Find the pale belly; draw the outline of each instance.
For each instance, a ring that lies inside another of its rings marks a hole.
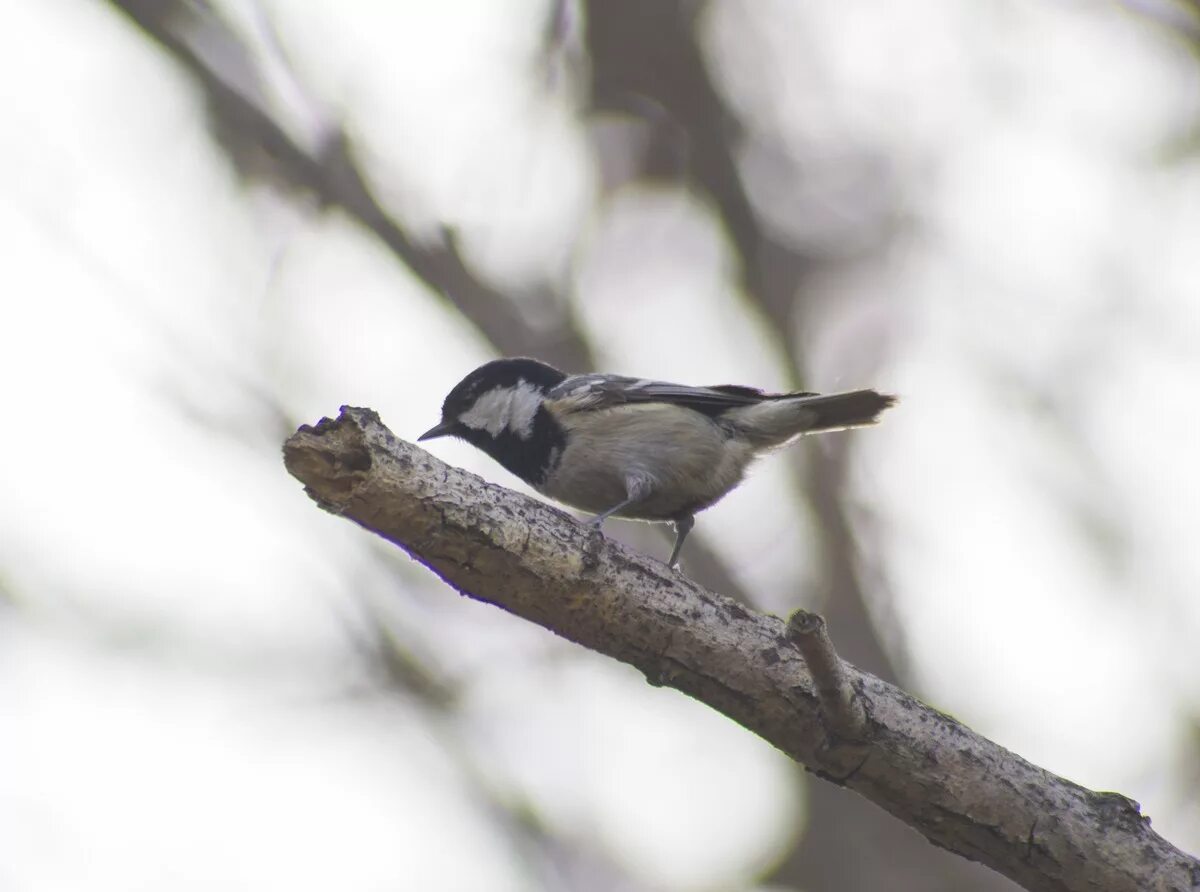
[[[654,405],[641,405],[605,412],[602,418],[585,417],[567,425],[568,441],[559,464],[539,491],[560,502],[594,514],[609,510],[629,497],[630,485],[644,487],[645,496],[614,516],[659,521],[694,513],[714,503],[740,482],[753,453],[747,446],[729,441],[724,431],[699,413],[681,413]]]

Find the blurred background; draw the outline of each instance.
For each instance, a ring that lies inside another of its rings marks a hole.
[[[683,568],[706,585],[781,616],[802,605],[825,613],[842,653],[1050,771],[1139,800],[1159,831],[1183,849],[1200,850],[1200,427],[1200,10],[1194,1],[797,4],[788,0],[405,0],[46,0],[2,4],[0,174],[0,382],[9,419],[0,460],[0,890],[896,890],[1014,889],[996,875],[942,851],[857,796],[812,779],[769,746],[705,707],[493,608],[457,597],[399,551],[315,508],[281,466],[282,438],[345,403],[374,407],[398,435],[412,438],[436,421],[445,391],[493,355],[532,354],[572,371],[603,370],[691,383],[836,390],[873,386],[904,397],[878,429],[813,439],[762,463],[745,486],[699,519]],[[516,489],[518,482],[468,446],[438,440],[436,455]],[[609,533],[662,556],[669,536],[654,528],[614,522]]]

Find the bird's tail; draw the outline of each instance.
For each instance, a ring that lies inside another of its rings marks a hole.
[[[798,436],[813,433],[841,430],[873,425],[877,422],[881,413],[896,403],[897,397],[872,390],[858,391],[827,395],[781,395],[730,414],[729,420],[735,423],[743,435],[757,446],[764,447],[780,445]]]

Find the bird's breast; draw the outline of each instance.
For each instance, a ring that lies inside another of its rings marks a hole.
[[[569,413],[559,419],[566,436],[561,456],[539,489],[551,498],[586,511],[598,513],[609,509],[628,498],[628,481],[632,478],[648,481],[651,490],[643,500],[616,515],[635,519],[665,520],[706,508],[738,485],[753,454],[749,447],[734,439],[710,419],[696,412],[662,404],[636,404],[595,411]]]

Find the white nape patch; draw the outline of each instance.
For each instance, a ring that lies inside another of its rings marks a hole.
[[[479,396],[471,408],[459,416],[459,421],[470,428],[486,431],[494,437],[507,429],[526,441],[532,434],[534,418],[543,398],[541,392],[534,386],[522,380],[514,387],[498,387]]]

